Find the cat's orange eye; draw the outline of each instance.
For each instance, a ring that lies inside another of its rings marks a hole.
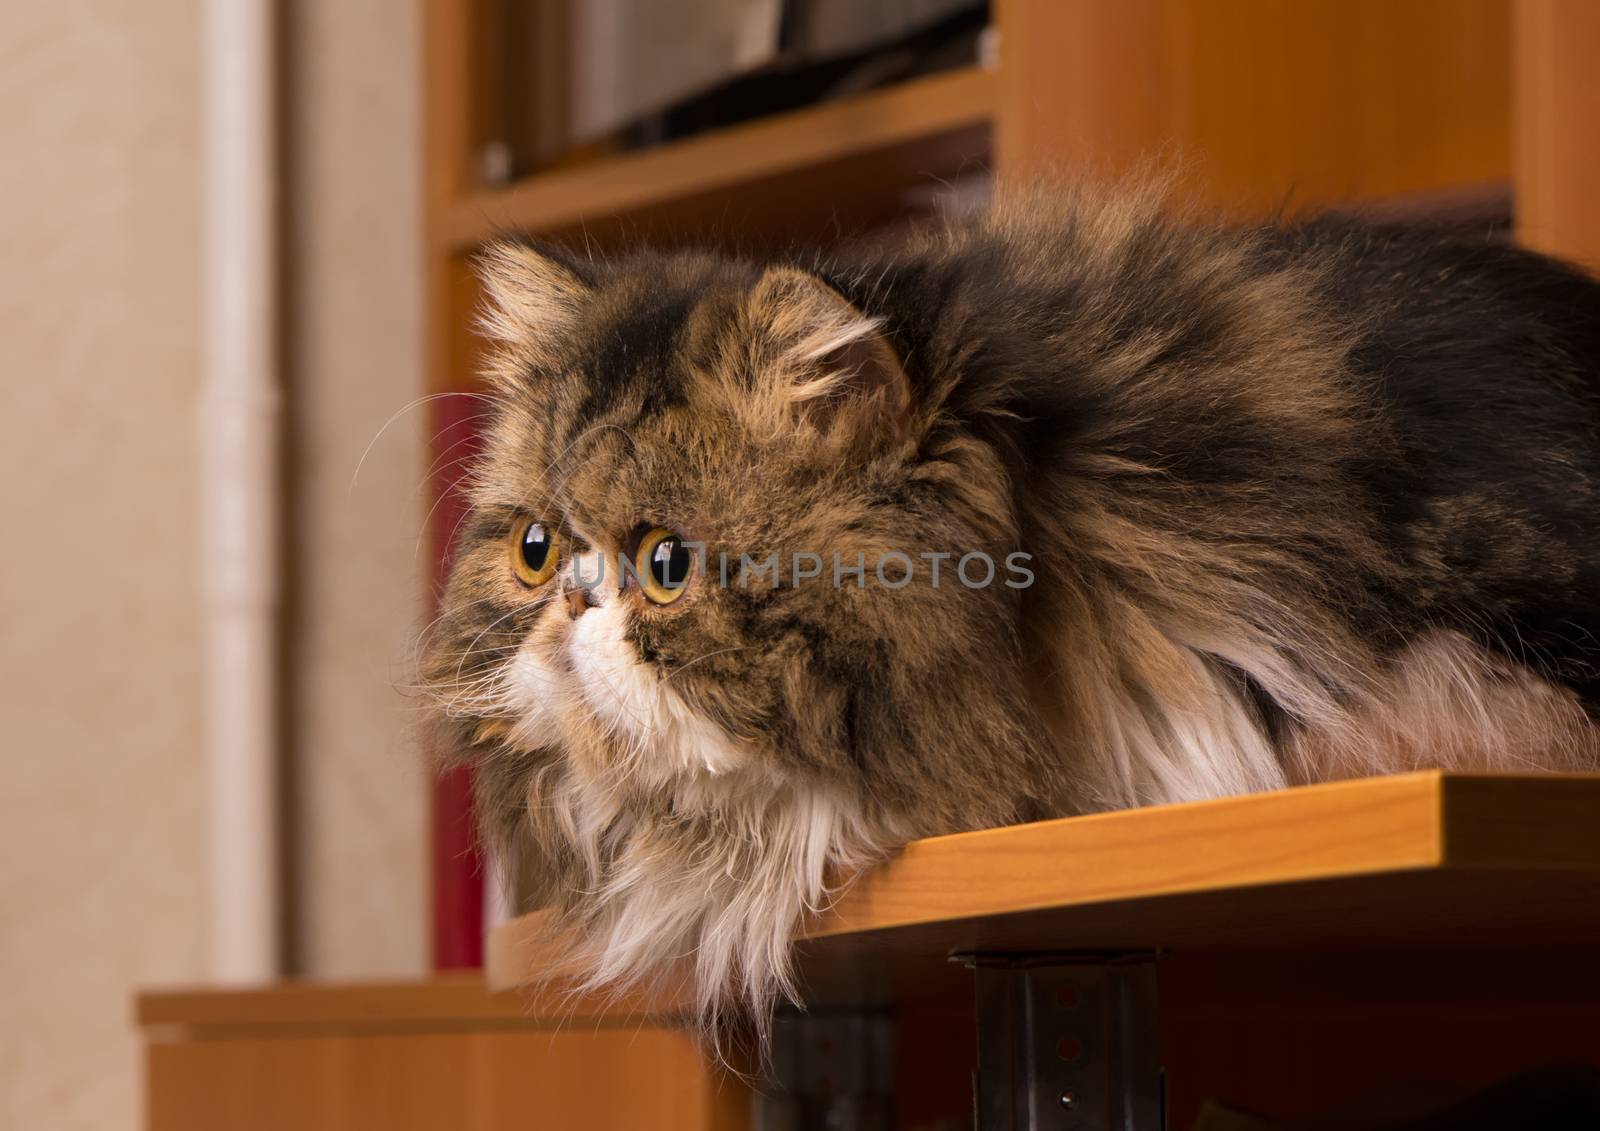
[[[648,600],[657,605],[668,605],[678,600],[687,589],[693,570],[694,562],[693,553],[684,539],[670,530],[658,527],[648,532],[640,541],[634,555],[634,563],[641,589]]]
[[[513,524],[509,534],[508,547],[513,572],[520,581],[529,586],[541,586],[552,577],[559,565],[561,548],[558,535],[554,529],[533,518],[521,518]]]

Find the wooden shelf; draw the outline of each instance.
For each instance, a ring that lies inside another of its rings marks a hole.
[[[619,1010],[600,1017],[579,1002],[531,1002],[526,995],[489,994],[476,971],[413,982],[312,984],[286,983],[250,989],[168,991],[140,994],[136,1010],[144,1041],[146,1126],[156,1129],[228,1128],[234,1131],[348,1131],[353,1128],[417,1131],[445,1127],[476,1131],[509,1131],[526,1127],[651,1128],[661,1131],[750,1131],[748,1083],[721,1071],[690,1034],[677,1027],[651,1026]]]
[[[136,1005],[136,1022],[142,1029],[184,1039],[217,1038],[245,1035],[278,1036],[438,1031],[469,1026],[476,1028],[543,1028],[566,1011],[532,1009],[526,996],[486,994],[479,971],[436,975],[426,980],[335,984],[280,982],[256,988],[171,988],[140,993]]]
[[[1600,944],[1600,775],[1476,776],[1424,772],[1195,803],[1107,813],[913,842],[886,866],[862,878],[807,933],[802,948],[802,970],[825,997],[837,987],[883,981],[883,988],[940,977],[952,954],[973,950],[1354,948],[1462,950]],[[488,985],[502,989],[526,984],[551,965],[537,914],[505,924],[489,940]]]
[[[562,1030],[576,1024],[586,1029],[639,1027],[651,1015],[682,1012],[682,1006],[668,1006],[664,999],[601,998],[573,996],[553,987],[549,993],[495,992],[487,987],[481,970],[436,973],[419,980],[323,982],[285,980],[251,987],[177,986],[146,990],[136,995],[135,1022],[153,1041],[216,1040],[246,1037],[280,1039],[325,1036],[388,1035],[426,1033]]]
[[[767,233],[781,219],[785,234],[844,206],[868,220],[904,209],[898,195],[906,188],[986,161],[995,101],[994,75],[981,69],[968,68],[901,83],[881,90],[743,124],[657,148],[537,175],[506,188],[472,193],[448,206],[437,232],[447,251],[467,252],[492,236],[512,230],[557,236],[582,230],[596,240],[624,232],[672,232],[736,224],[745,239]]]

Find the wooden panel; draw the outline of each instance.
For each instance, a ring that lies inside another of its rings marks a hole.
[[[952,156],[959,162],[972,145],[970,130],[987,126],[993,111],[993,76],[977,68],[923,78],[856,97],[725,129],[658,148],[539,175],[505,189],[473,193],[451,204],[437,237],[453,250],[467,250],[501,231],[564,232],[585,224],[604,225],[628,216],[631,224],[647,223],[652,209],[673,202],[691,202],[693,210],[672,212],[673,224],[716,222],[732,201],[727,190],[762,182],[770,193],[773,179],[796,171],[853,162],[888,152],[897,155],[898,190],[923,175],[947,173]],[[867,185],[837,185],[829,204],[847,212]],[[783,203],[760,197],[764,210],[781,214]],[[952,154],[947,144],[952,135],[965,139]]]
[[[746,1126],[749,1100],[741,1085],[707,1072],[690,1038],[675,1032],[573,1029],[566,1032],[510,1032],[276,1039],[249,1038],[150,1045],[146,1054],[149,1131],[360,1131],[435,1131],[440,1128],[480,1131],[539,1128],[632,1131],[646,1127],[674,1131],[735,1131]]]
[[[816,1001],[942,993],[959,979],[946,960],[949,953],[977,948],[1396,947],[1574,945],[1600,942],[1600,776],[1469,777],[1429,772],[1039,823],[915,842],[884,867],[862,878],[810,932],[802,948],[803,968]],[[491,986],[515,986],[557,967],[541,918],[535,914],[504,926],[489,941],[486,973]]]
[[[1000,78],[996,125],[996,154],[999,171],[1006,175],[1031,174],[1062,165],[1068,171],[1115,171],[1137,162],[1171,134],[1172,28],[1164,0],[1121,0],[1110,5],[1099,0],[996,0],[995,8],[1000,35]]]
[[[999,125],[1003,174],[1051,166],[1116,172],[1144,160],[1185,163],[1186,183],[1216,205],[1251,210],[1383,196],[1507,178],[1510,169],[1509,12],[1507,0],[1210,0],[1130,0],[1111,6],[1092,0],[1005,0],[1001,9],[1003,83]]]
[[[1181,146],[1192,149],[1216,201],[1261,206],[1382,196],[1507,177],[1510,169],[1510,66],[1509,13],[1506,0],[1223,0],[1201,6],[1179,3],[1179,82],[1187,95],[1175,101],[1174,132]]]
[[[1518,0],[1516,7],[1516,182],[1518,238],[1529,245],[1586,264],[1591,270],[1600,271],[1600,143],[1600,6],[1591,0]]]
[[[886,975],[898,994],[939,982],[938,962],[951,953],[979,949],[1121,948],[1396,948],[1422,950],[1600,944],[1600,776],[1478,778],[1425,773],[1056,822],[917,843],[848,893],[803,948],[821,995],[852,994],[851,977]]]
[[[478,97],[472,78],[476,53],[475,5],[468,0],[427,0],[423,9],[424,30],[421,84],[424,106],[423,168],[419,171],[423,188],[423,222],[425,337],[429,389],[449,388],[466,372],[461,367],[462,336],[466,330],[459,304],[465,267],[434,251],[441,242],[439,232],[450,207],[470,189]]]
[[[274,985],[253,990],[174,990],[142,994],[136,1013],[147,1044],[149,1127],[153,1131],[355,1128],[463,1128],[472,1131],[514,1127],[617,1128],[659,1127],[699,1131],[739,1131],[748,1125],[748,1086],[720,1069],[689,1034],[673,1026],[649,1026],[623,1002],[603,1013],[595,1004],[558,995],[487,994],[479,976],[463,974],[406,983]]]
[[[143,1028],[247,1027],[254,1030],[278,1027],[304,1032],[353,1029],[374,1026],[402,1026],[413,1030],[448,1022],[506,1022],[547,1027],[566,1012],[559,1009],[541,1010],[525,996],[486,993],[480,974],[441,975],[422,981],[323,984],[287,982],[254,989],[176,988],[142,993],[136,1002],[136,1022]]]
[[[1432,866],[1440,860],[1439,778],[1434,774],[1419,774],[1057,820],[914,842],[885,867],[865,877],[810,934],[821,937],[964,918],[989,917],[1050,908]]]
[[[518,1029],[552,1031],[574,1025],[587,1029],[606,1027],[636,1028],[646,1020],[644,1003],[631,998],[600,999],[573,997],[558,987],[547,989],[524,985],[505,992],[488,992],[480,972],[439,975],[413,982],[300,983],[286,982],[251,989],[174,988],[141,993],[136,1004],[136,1022],[149,1036],[162,1041],[272,1036],[279,1037],[385,1035]],[[650,1003],[650,1017],[670,1026],[683,1011],[659,1001]]]

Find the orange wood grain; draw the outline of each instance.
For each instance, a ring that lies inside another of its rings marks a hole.
[[[989,917],[1035,910],[1439,865],[1442,848],[1437,774],[1417,774],[1063,819],[916,841],[883,868],[863,878],[808,935],[817,938],[961,918]]]
[[[916,841],[881,868],[863,877],[806,933],[801,966],[819,999],[865,995],[890,998],[948,988],[953,982],[946,955],[960,950],[1122,947],[1254,948],[1316,946],[1418,947],[1568,945],[1600,941],[1600,775],[1468,776],[1426,772],[1059,820]],[[486,974],[491,987],[518,986],[560,965],[538,913],[505,925],[490,938]]]
[[[1051,167],[1112,173],[1143,163],[1185,163],[1185,185],[1220,207],[1248,211],[1378,197],[1507,178],[1510,168],[1510,53],[1508,0],[1215,0],[1200,5],[1181,0],[1001,0],[1002,77],[998,127],[1001,172],[1011,174]]]
[[[419,84],[423,93],[422,225],[424,305],[424,343],[427,385],[432,392],[466,383],[471,370],[463,367],[469,321],[461,317],[460,293],[463,286],[464,265],[434,250],[439,242],[439,232],[451,205],[470,189],[472,157],[478,124],[477,89],[473,77],[476,61],[476,4],[470,0],[426,0],[422,10],[424,32]]]
[[[279,1038],[254,1037],[152,1044],[147,1051],[148,1131],[358,1131],[548,1129],[599,1131],[742,1131],[750,1105],[743,1084],[709,1070],[689,1036],[666,1030],[573,1029],[562,1032],[485,1032]]]
[[[1165,0],[1121,0],[1113,5],[1093,0],[996,0],[995,9],[1000,35],[1000,75],[996,127],[997,170],[1008,177],[1056,168],[1112,172],[1140,161],[1171,134],[1173,27]]]
[[[1518,238],[1530,246],[1569,258],[1600,272],[1600,108],[1600,5],[1587,0],[1518,0],[1515,6],[1516,72],[1516,214]]]
[[[636,1014],[556,997],[488,993],[478,975],[460,974],[413,982],[272,985],[254,989],[156,991],[140,995],[136,1017],[146,1040],[148,1128],[153,1131],[355,1128],[460,1128],[471,1131],[532,1127],[609,1129],[664,1128],[673,1131],[744,1131],[751,1110],[748,1083],[723,1071],[690,1034],[677,1026],[648,1024]]]

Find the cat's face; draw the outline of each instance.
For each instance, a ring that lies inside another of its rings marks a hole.
[[[508,247],[493,260],[491,329],[505,346],[495,384],[499,399],[450,596],[462,623],[450,643],[461,666],[459,708],[490,720],[518,747],[557,747],[587,773],[624,775],[640,789],[719,789],[715,782],[777,776],[845,781],[873,769],[871,726],[915,729],[900,676],[933,671],[970,651],[962,636],[988,637],[1002,654],[1012,633],[1002,573],[986,592],[967,588],[952,575],[957,557],[976,550],[1003,562],[1009,513],[993,513],[994,467],[973,466],[974,452],[951,451],[943,462],[916,459],[926,422],[918,419],[908,378],[876,326],[820,281],[788,268],[765,271],[703,258],[661,258],[596,280],[531,250]],[[948,552],[940,585],[932,586],[926,552]]]
[[[793,888],[768,936],[786,938],[801,905],[818,900],[826,858],[837,864],[840,827],[873,827],[869,842],[1011,818],[1018,789],[993,786],[1029,756],[1016,622],[1019,596],[1003,564],[1017,548],[1006,479],[989,450],[938,419],[938,406],[919,396],[881,328],[817,278],[798,271],[678,255],[581,270],[523,247],[503,247],[489,259],[489,330],[502,349],[494,365],[492,421],[426,674],[443,710],[479,754],[485,816],[529,834],[545,859],[546,885],[612,893],[619,908],[640,883],[685,887],[710,836],[723,844],[707,884],[739,882],[723,899],[733,903],[781,881]],[[979,552],[1000,567],[987,585],[970,588],[954,575],[958,558]],[[652,903],[616,915],[693,921],[705,908],[667,913]],[[926,554],[945,554],[937,583]]]

